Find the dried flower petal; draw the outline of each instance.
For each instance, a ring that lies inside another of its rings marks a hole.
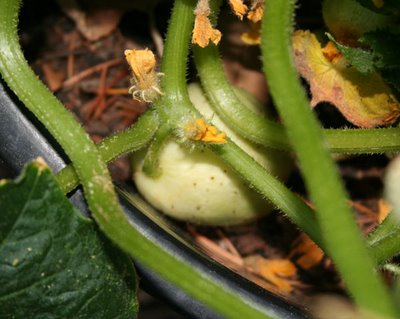
[[[220,144],[224,144],[227,142],[226,137],[226,133],[217,131],[217,128],[206,122],[204,118],[200,118],[193,121],[191,121],[186,125],[184,129],[186,137],[192,140],[206,142],[204,143]]]
[[[155,57],[152,51],[147,49],[143,50],[125,50],[125,57],[132,70],[132,76],[131,81],[132,85],[128,92],[133,94],[132,95],[134,99],[141,100],[147,102],[153,102],[158,97],[163,94],[160,88],[159,81],[162,74],[155,71],[156,63]]]
[[[221,32],[213,27],[208,17],[211,13],[208,0],[199,0],[195,10],[194,11],[195,16],[195,20],[193,32],[192,37],[192,43],[198,45],[203,48],[207,46],[211,40],[216,46],[221,38]]]
[[[251,21],[255,23],[260,22],[263,16],[264,10],[264,0],[253,0],[249,11],[247,15],[247,18]]]
[[[235,15],[239,17],[240,20],[242,20],[248,9],[248,7],[244,4],[242,0],[229,0],[229,4],[232,10],[235,14]]]
[[[142,78],[153,71],[156,65],[156,60],[154,55],[152,51],[148,49],[140,50],[133,49],[135,50],[125,50],[124,54],[127,61],[131,68],[134,75],[139,78]]]
[[[203,48],[207,46],[211,40],[216,46],[218,44],[221,38],[221,32],[218,30],[213,28],[210,21],[207,16],[201,15],[197,15],[195,21],[192,39],[192,43],[198,45]]]

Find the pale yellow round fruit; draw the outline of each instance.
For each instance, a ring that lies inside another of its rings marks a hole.
[[[159,159],[159,163],[162,173],[158,178],[149,177],[142,170],[144,156],[146,151],[142,151],[134,154],[133,165],[134,173],[133,178],[139,191],[149,203],[162,212],[177,219],[205,225],[224,226],[245,223],[265,215],[271,211],[271,206],[216,155],[205,148],[197,148],[191,151],[171,139],[162,149]],[[230,130],[213,111],[198,84],[190,84],[189,89],[190,99],[201,114],[207,119],[212,119],[212,123],[224,132],[255,159],[275,176],[286,177],[291,166],[291,161],[285,153],[261,147],[245,140]],[[262,106],[249,96],[241,94],[237,94],[247,106],[257,112],[262,112]]]

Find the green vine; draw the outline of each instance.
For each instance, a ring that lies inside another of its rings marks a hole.
[[[102,140],[98,146],[98,150],[103,161],[107,163],[124,154],[141,149],[149,143],[153,137],[158,127],[158,116],[153,110],[149,110],[140,117],[136,123],[127,130],[115,134]],[[56,175],[56,179],[64,193],[68,193],[74,189],[79,185],[79,179],[73,165],[69,165],[63,169]]]
[[[230,292],[228,288],[223,289],[218,285],[205,278],[189,265],[176,259],[173,255],[162,250],[131,226],[119,206],[111,183],[108,178],[106,167],[97,149],[87,136],[79,125],[60,103],[35,76],[24,59],[18,41],[17,28],[19,1],[13,0],[1,0],[0,5],[2,9],[0,13],[0,70],[5,80],[17,95],[32,111],[58,140],[72,160],[77,174],[82,182],[92,212],[101,229],[108,236],[124,250],[134,256],[144,264],[178,287],[216,311],[223,316],[231,318],[266,318],[270,317],[247,304],[244,300]],[[175,36],[181,32],[181,25],[185,25],[187,30],[191,29],[193,18],[192,12],[194,3],[183,0],[178,0],[175,4],[168,33],[169,42],[165,47],[178,45]],[[111,137],[101,148],[106,155],[108,146],[116,142]],[[187,43],[190,32],[178,43]],[[137,144],[144,143],[149,136],[145,134],[142,141]],[[110,151],[105,157],[113,157],[114,151]]]
[[[234,92],[226,77],[219,56],[218,49],[215,45],[210,45],[203,49],[195,46],[193,49],[196,65],[202,85],[205,90],[210,101],[216,112],[228,125],[242,136],[253,142],[269,147],[284,150],[292,150],[284,128],[279,124],[267,118],[259,116],[244,106]],[[379,153],[391,151],[398,151],[400,148],[400,128],[381,128],[377,129],[328,129],[322,130],[326,138],[327,145],[332,153]]]
[[[295,1],[270,0],[266,2],[265,13],[262,24],[262,52],[265,71],[269,83],[270,91],[276,106],[286,127],[288,136],[299,160],[306,184],[317,211],[317,216],[323,236],[324,246],[327,252],[331,257],[347,285],[348,289],[360,307],[382,315],[396,317],[396,308],[382,282],[378,277],[374,269],[374,264],[367,251],[358,228],[346,201],[346,195],[333,162],[325,145],[326,143],[320,127],[310,108],[305,92],[300,83],[291,55],[291,29],[295,6]]]

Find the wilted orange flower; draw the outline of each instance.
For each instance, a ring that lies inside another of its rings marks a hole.
[[[158,97],[163,94],[160,88],[159,81],[162,74],[155,71],[156,63],[155,57],[152,51],[147,49],[141,50],[137,50],[125,50],[125,57],[132,70],[131,86],[129,89],[129,93],[131,93],[134,99],[141,100],[147,102],[153,102]]]
[[[192,38],[192,43],[196,44],[203,48],[207,46],[211,40],[216,46],[221,38],[221,32],[213,27],[208,17],[211,13],[208,0],[199,0],[195,10],[194,11],[195,17],[195,21]]]
[[[217,131],[218,129],[205,121],[204,118],[199,118],[190,122],[184,127],[185,132],[185,136],[190,139],[196,141],[202,141],[206,143],[219,144],[223,144],[227,143],[226,137],[226,133]]]
[[[244,4],[242,0],[229,0],[229,4],[233,12],[242,20],[244,15],[247,13],[248,9],[248,7]]]
[[[264,0],[253,0],[249,11],[247,15],[247,18],[251,21],[255,23],[259,22],[262,19],[264,11]]]

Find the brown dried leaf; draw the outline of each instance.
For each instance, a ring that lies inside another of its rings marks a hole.
[[[67,16],[68,15],[75,23],[77,28],[85,38],[91,41],[95,41],[103,37],[108,35],[115,30],[123,14],[123,10],[117,8],[95,7],[88,10],[83,10],[75,0],[58,0],[59,4]]]
[[[311,105],[314,106],[320,102],[325,101],[334,104],[347,119],[354,124],[361,127],[371,128],[380,125],[386,125],[394,123],[400,114],[400,106],[394,95],[378,73],[371,73],[367,75],[363,75],[354,68],[348,65],[344,57],[335,55],[331,62],[328,58],[331,54],[323,53],[320,44],[314,34],[307,31],[298,30],[294,33],[292,40],[295,61],[297,69],[301,75],[309,82],[312,96]]]
[[[54,92],[60,89],[62,85],[65,78],[65,74],[62,70],[56,69],[49,63],[44,62],[41,66],[44,75],[48,86],[51,91]]]

